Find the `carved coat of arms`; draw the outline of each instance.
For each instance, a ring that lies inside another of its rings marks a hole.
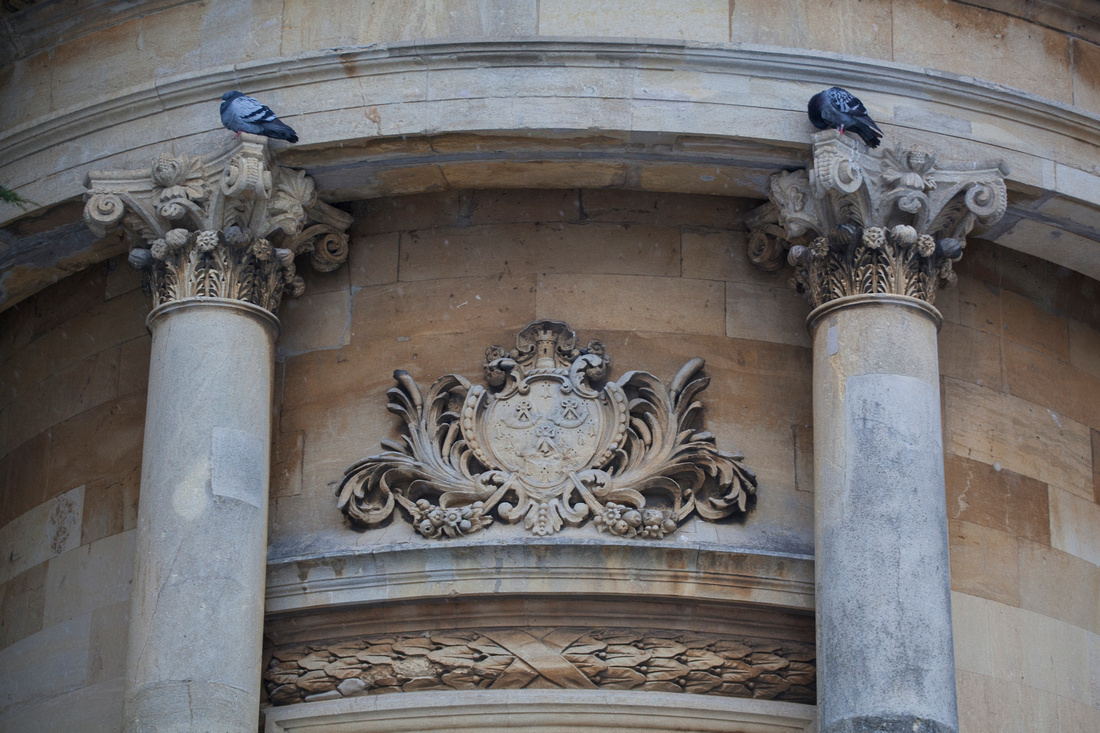
[[[421,534],[428,538],[457,537],[482,530],[498,518],[543,536],[558,532],[565,524],[575,528],[591,517],[598,529],[618,536],[661,539],[694,512],[707,521],[745,512],[748,497],[756,493],[756,476],[742,462],[743,456],[718,450],[713,435],[697,427],[702,406],[695,398],[710,382],[698,375],[704,363],[699,357],[686,362],[668,388],[649,373],[633,371],[609,382],[610,360],[600,341],[577,349],[575,333],[565,323],[539,320],[521,331],[511,352],[495,345],[486,350],[486,387],[475,385],[460,375],[447,375],[436,381],[425,394],[405,371],[394,372],[399,387],[390,389],[388,409],[406,420],[404,442],[382,441],[386,452],[349,465],[338,491],[338,507],[357,525],[372,527],[386,521],[400,504]]]

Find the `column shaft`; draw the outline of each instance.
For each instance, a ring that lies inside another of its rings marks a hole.
[[[278,322],[272,314],[254,305],[231,300],[190,298],[160,306],[148,317],[153,336],[129,639],[125,723],[127,733],[178,731],[254,732],[257,726],[264,597],[273,354]]]
[[[878,294],[843,297],[817,308],[809,317],[814,339],[815,528],[820,730],[824,733],[886,732],[941,733],[958,730],[951,621],[947,531],[936,336],[941,317],[928,303],[906,296]]]

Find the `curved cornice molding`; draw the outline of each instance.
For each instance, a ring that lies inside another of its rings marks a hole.
[[[402,544],[376,549],[329,550],[289,557],[268,558],[265,608],[268,615],[293,614],[323,607],[348,607],[398,601],[414,601],[488,595],[561,595],[582,587],[598,587],[605,597],[637,594],[639,586],[652,598],[690,598],[695,601],[748,602],[805,611],[814,609],[813,557],[805,555],[767,553],[721,546],[664,546],[653,540],[627,544],[532,541],[525,538],[523,542],[482,544],[460,540],[427,547]]]
[[[662,40],[566,39],[542,37],[491,41],[429,41],[345,48],[213,68],[164,79],[92,104],[66,109],[0,132],[0,156],[5,168],[46,150],[87,137],[92,132],[125,126],[156,114],[172,114],[198,103],[212,105],[226,88],[241,88],[257,94],[303,85],[391,75],[471,68],[550,68],[685,70],[729,76],[761,77],[807,84],[807,90],[822,84],[838,84],[882,94],[947,105],[968,112],[1028,126],[1095,146],[1100,145],[1100,117],[1072,106],[973,78],[914,66],[836,54],[763,46],[695,43]],[[773,111],[777,108],[710,99],[671,98],[666,94],[651,94],[635,85],[629,95],[569,94],[562,99],[595,98],[737,106]],[[371,98],[372,105],[454,99],[457,95],[449,90],[428,88],[416,96],[403,86],[400,99]],[[125,149],[106,152],[110,155],[164,142],[165,126],[144,125],[144,136],[126,137]],[[195,120],[186,133],[177,125],[175,139],[219,129],[216,115],[212,112],[201,121]],[[430,134],[448,131],[446,124],[425,124],[392,134]],[[785,139],[778,130],[756,129],[760,140],[803,144],[803,139]],[[539,94],[532,84],[532,96],[555,97],[553,93]],[[805,115],[801,108],[782,110]],[[1081,161],[1070,155],[1065,163]],[[296,116],[282,110],[287,120]]]

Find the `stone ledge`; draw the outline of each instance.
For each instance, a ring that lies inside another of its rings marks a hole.
[[[812,558],[800,555],[785,555],[697,546],[662,546],[656,542],[569,544],[558,542],[477,543],[456,541],[431,547],[392,546],[365,553],[331,552],[268,561],[266,612],[269,616],[374,603],[487,595],[557,596],[566,593],[597,593],[604,597],[637,596],[641,587],[648,598],[680,598],[702,601],[758,603],[798,610],[814,609],[814,579]]]
[[[692,695],[687,705],[684,695],[675,693],[587,690],[470,690],[455,692],[413,692],[396,695],[382,695],[313,702],[267,709],[265,733],[285,733],[323,729],[332,733],[410,733],[422,731],[507,731],[519,729],[534,731],[557,731],[569,726],[589,731],[679,731],[685,733],[791,733],[814,730],[816,707],[801,704]]]

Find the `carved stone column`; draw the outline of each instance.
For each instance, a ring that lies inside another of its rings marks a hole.
[[[796,269],[791,283],[816,306],[808,318],[814,352],[815,546],[820,730],[824,733],[867,731],[942,733],[958,730],[951,622],[948,547],[936,334],[943,320],[932,304],[937,285],[953,283],[952,263],[962,256],[966,236],[976,224],[989,225],[1001,217],[1006,207],[1003,164],[940,163],[934,154],[916,149],[870,152],[860,143],[830,130],[814,135],[812,168],[772,176],[769,203],[751,215],[750,258],[768,269],[778,269],[784,257]]]
[[[283,294],[299,295],[304,285],[295,272],[294,255],[308,252],[315,267],[331,271],[346,258],[348,216],[318,201],[312,181],[304,173],[275,166],[263,138],[246,135],[221,154],[203,158],[161,156],[148,170],[90,174],[84,220],[99,236],[120,225],[131,238],[130,264],[142,270],[154,307],[147,321],[153,337],[130,623],[124,721],[126,731],[256,731],[258,715],[264,597],[273,351],[279,324],[274,314]]]

